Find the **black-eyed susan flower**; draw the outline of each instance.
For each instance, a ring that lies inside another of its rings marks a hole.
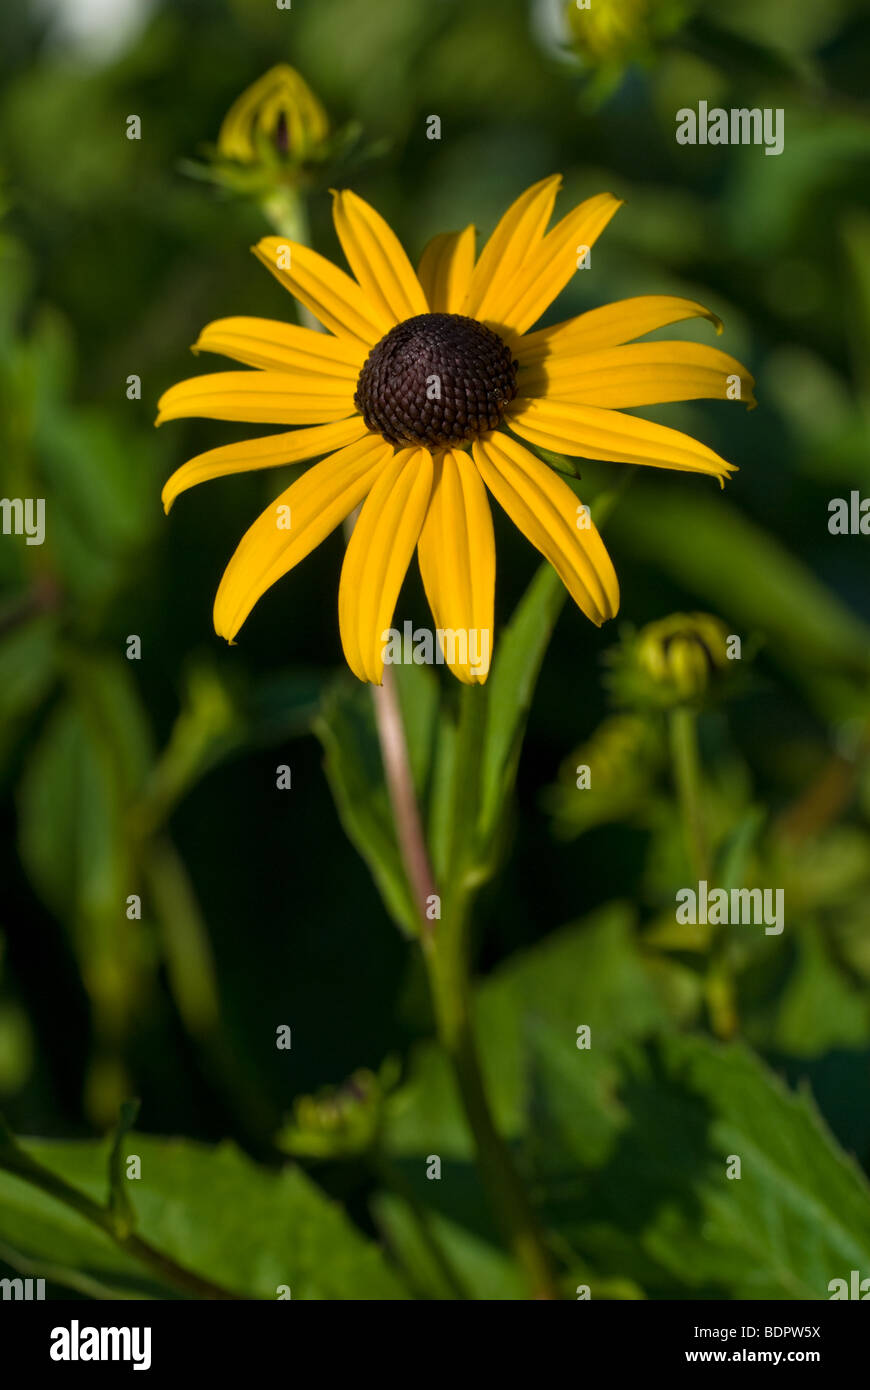
[[[488,494],[492,494],[535,547],[551,562],[579,607],[596,626],[616,614],[619,598],[615,570],[590,516],[568,484],[527,446],[572,456],[702,472],[724,480],[732,465],[684,433],[625,413],[625,408],[704,397],[751,396],[752,380],[738,362],[713,348],[689,342],[633,342],[657,328],[696,316],[719,322],[705,307],[686,299],[655,295],[625,300],[531,333],[621,204],[607,192],[586,200],[547,231],[560,179],[555,175],[532,186],[508,208],[476,260],[474,227],[433,238],[415,271],[394,233],[371,207],[351,191],[334,194],[334,223],[352,273],[348,274],[306,246],[270,235],[253,248],[259,258],[328,331],[322,333],[284,322],[250,318],[219,319],[204,330],[193,350],[220,353],[252,368],[197,377],[174,385],[160,400],[158,422],[185,417],[290,425],[291,432],[213,449],[178,468],[163,491],[167,511],[181,491],[210,478],[320,458],[253,523],[227,566],[216,597],[214,619],[217,633],[232,641],[258,599],[362,503],[347,549],[339,589],[339,625],[347,661],[360,680],[382,681],[385,646],[398,594],[416,548],[426,592],[438,629],[483,635],[476,649],[491,652],[496,550]],[[454,643],[453,671],[464,682],[484,681],[487,666],[462,660],[462,643]]]

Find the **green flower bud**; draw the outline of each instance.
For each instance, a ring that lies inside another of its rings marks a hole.
[[[609,681],[616,703],[636,709],[653,708],[667,709],[678,705],[700,702],[712,692],[732,666],[727,649],[729,634],[722,620],[708,614],[674,614],[646,626],[640,632],[623,635],[620,645],[609,658],[612,669]]]
[[[387,1062],[378,1075],[361,1068],[340,1086],[326,1088],[316,1094],[299,1097],[294,1104],[292,1117],[286,1121],[276,1140],[277,1146],[283,1151],[297,1157],[331,1159],[360,1155],[372,1149],[376,1144],[382,1119],[384,1098],[397,1079],[397,1069]]]
[[[647,626],[638,636],[636,646],[637,669],[659,688],[662,694],[679,702],[696,700],[704,694],[714,674],[727,666],[726,643],[728,634],[725,625],[712,615],[697,614],[676,614]]]
[[[646,57],[653,51],[656,41],[682,26],[690,7],[686,0],[584,0],[564,0],[563,15],[569,35],[568,43],[578,56],[594,67],[615,64],[623,65]]]

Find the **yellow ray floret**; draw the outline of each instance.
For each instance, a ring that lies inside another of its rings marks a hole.
[[[339,593],[339,623],[345,655],[352,670],[362,680],[380,683],[383,675],[384,651],[398,595],[419,537],[431,495],[433,475],[432,453],[424,449],[405,449],[384,463],[361,511],[349,541],[342,569]]]
[[[202,332],[192,350],[196,353],[205,351],[229,357],[246,365],[266,370],[291,371],[308,375],[314,373],[337,377],[355,384],[367,353],[364,345],[350,338],[342,338],[295,325],[259,318],[236,317],[218,320],[208,325]]]
[[[157,425],[169,420],[194,417],[253,423],[307,424],[342,419],[354,411],[352,382],[316,374],[251,371],[217,373],[189,379],[172,387],[159,399]]]
[[[754,405],[754,380],[736,359],[707,345],[681,341],[649,343],[633,343],[591,352],[561,352],[522,369],[519,379],[523,395],[616,409],[703,398],[743,400],[749,407]]]
[[[365,425],[358,415],[349,419],[215,448],[191,459],[174,472],[165,485],[162,494],[164,509],[168,513],[177,497],[183,492],[200,483],[217,478],[254,470],[274,468],[319,457],[357,441],[367,433]]]
[[[509,416],[510,427],[530,443],[553,452],[586,458],[705,473],[722,480],[735,469],[713,451],[682,432],[617,411],[593,406],[580,406],[548,399],[524,400]]]
[[[442,642],[445,658],[456,676],[465,683],[483,683],[488,673],[492,649],[495,578],[495,544],[492,520],[486,489],[476,466],[467,453],[449,449],[436,463],[432,494],[418,542],[418,557],[424,587],[437,628],[446,635]]]
[[[324,539],[360,504],[393,451],[383,441],[368,435],[360,441],[348,446],[310,469],[296,481],[255,521],[243,538],[226,569],[215,600],[214,621],[216,633],[232,641],[258,599]]]
[[[431,312],[462,313],[465,309],[474,264],[475,246],[475,227],[470,225],[460,232],[440,234],[432,238],[425,248],[420,260],[417,273]]]
[[[722,332],[722,324],[717,316],[697,302],[679,297],[650,295],[626,299],[590,310],[570,320],[525,335],[518,345],[516,355],[521,365],[541,360],[562,353],[590,352],[627,343],[652,331],[686,319],[702,317],[713,323],[718,334]]]
[[[556,473],[516,441],[498,433],[474,443],[474,459],[487,486],[517,526],[554,567],[574,600],[589,619],[598,626],[617,613],[619,605],[619,588],[614,568],[598,532],[575,494]]]

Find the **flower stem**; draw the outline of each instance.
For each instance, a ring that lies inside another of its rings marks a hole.
[[[688,853],[697,882],[708,881],[711,870],[710,849],[703,807],[703,787],[697,735],[697,715],[690,707],[680,706],[670,712],[671,749]],[[739,1026],[733,971],[730,961],[727,932],[720,928],[713,930],[708,960],[704,990],[711,1026],[716,1036],[725,1039],[733,1037]]]
[[[431,941],[426,952],[440,1040],[448,1056],[475,1145],[477,1162],[489,1199],[515,1257],[526,1278],[532,1297],[539,1299],[558,1299],[558,1287],[542,1232],[508,1146],[496,1126],[489,1103],[473,1025],[467,951],[467,936],[461,925]]]
[[[424,937],[432,931],[436,922],[427,916],[427,905],[437,894],[414,787],[404,727],[395,679],[391,667],[385,666],[382,685],[372,687],[378,735],[399,847],[420,919]]]
[[[497,1129],[490,1107],[473,1028],[466,912],[461,904],[444,920],[429,920],[426,915],[427,899],[437,892],[414,790],[406,737],[392,671],[386,667],[383,686],[373,688],[378,730],[399,846],[415,900],[420,907],[421,941],[430,981],[439,1039],[448,1057],[473,1139],[482,1182],[511,1248],[535,1298],[556,1299],[559,1293],[544,1239],[509,1148]]]
[[[702,800],[702,787],[697,735],[697,715],[688,706],[679,706],[670,712],[670,738],[675,780],[680,804],[687,849],[692,867],[698,881],[707,880],[709,872],[709,852]]]

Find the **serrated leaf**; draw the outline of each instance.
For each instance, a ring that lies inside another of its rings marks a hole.
[[[663,1036],[652,1044],[621,1049],[618,1080],[602,1078],[589,1053],[573,1052],[553,1030],[541,1026],[534,1039],[534,1141],[529,1153],[537,1180],[546,1195],[545,1211],[555,1230],[604,1273],[635,1278],[651,1297],[713,1297],[737,1299],[827,1299],[829,1281],[870,1267],[870,1188],[860,1169],[839,1150],[807,1096],[794,1094],[741,1045],[721,1046],[701,1037]],[[735,1158],[741,1161],[740,1177],[726,1175]]]
[[[142,1177],[132,1194],[137,1234],[185,1268],[242,1297],[275,1300],[279,1286],[289,1285],[293,1299],[389,1300],[406,1298],[406,1291],[378,1248],[358,1231],[340,1207],[328,1199],[296,1166],[274,1172],[255,1165],[229,1143],[212,1148],[184,1140],[166,1140],[138,1134],[128,1136],[128,1147],[141,1157]],[[83,1276],[165,1297],[168,1293],[123,1250],[84,1219],[27,1183],[0,1171],[0,1242],[23,1258],[64,1267],[71,1288]],[[104,1200],[109,1144],[25,1141],[25,1151],[96,1201]]]

